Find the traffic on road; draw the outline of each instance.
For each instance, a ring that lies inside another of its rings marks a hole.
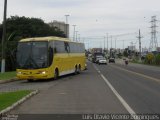
[[[9,91],[27,89],[37,89],[41,91],[37,96],[35,96],[21,105],[17,108],[10,112],[16,114],[20,113],[27,114],[31,113],[36,114],[41,113],[55,113],[59,114],[64,113],[62,114],[73,113],[112,113],[125,113],[127,114],[131,112],[127,107],[126,104],[137,114],[144,114],[151,113],[149,114],[159,113],[160,109],[160,97],[159,90],[160,92],[159,81],[154,81],[154,75],[149,78],[142,73],[144,76],[137,74],[131,69],[135,68],[139,70],[143,69],[143,73],[147,73],[150,69],[150,73],[152,71],[149,67],[141,68],[141,65],[134,65],[134,64],[127,66],[121,64],[122,61],[116,61],[120,64],[108,64],[107,66],[103,65],[94,64],[90,62],[87,63],[88,70],[82,71],[80,75],[75,75],[71,74],[60,78],[57,80],[51,80],[43,81],[39,80],[34,82],[27,82],[26,80],[13,82],[0,85],[0,91]],[[116,94],[121,97],[125,101],[122,101],[118,98]],[[157,69],[157,76],[159,76],[160,69]],[[116,93],[112,91],[113,87]],[[107,79],[108,83],[105,83]]]

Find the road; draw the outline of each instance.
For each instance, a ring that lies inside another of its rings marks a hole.
[[[93,64],[88,61],[88,70],[82,72],[78,75],[68,75],[60,78],[60,79],[52,81],[39,81],[35,82],[19,81],[3,84],[0,85],[0,91],[10,91],[22,89],[36,89],[41,90],[39,94],[33,97],[12,111],[10,112],[13,114],[68,114],[97,113],[127,113],[134,112],[138,114],[143,113],[160,113],[160,74],[159,76],[160,70],[156,67],[150,67],[141,65],[129,64],[128,66],[118,63],[114,64],[102,65]],[[129,107],[129,109],[126,108]]]
[[[150,114],[156,113],[160,113],[160,92],[159,94],[160,88],[160,78],[158,82],[154,80],[155,74],[157,78],[160,77],[159,72],[160,74],[159,69],[153,69],[154,71],[147,66],[133,64],[126,66],[122,64],[112,64],[108,66],[107,65],[107,69],[103,66],[97,66],[98,68],[102,73],[109,81],[123,98],[130,106],[136,113],[152,113]],[[141,73],[145,73],[143,74],[148,76],[142,76],[141,77]],[[150,71],[150,74],[148,75],[148,71]],[[139,74],[135,74],[136,71]],[[132,70],[133,72],[133,73],[131,72]],[[126,69],[124,70],[121,69]],[[125,70],[130,70],[128,71]]]

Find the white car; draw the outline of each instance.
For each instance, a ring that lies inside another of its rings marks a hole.
[[[106,64],[107,66],[107,60],[104,58],[100,58],[98,61],[99,66],[101,64]]]
[[[105,57],[101,56],[97,56],[95,62],[96,63],[98,63],[99,59],[103,59]]]

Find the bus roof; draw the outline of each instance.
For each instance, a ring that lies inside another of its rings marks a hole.
[[[22,39],[18,42],[23,42],[36,41],[52,41],[56,40],[61,41],[71,41],[67,38],[57,37],[52,36],[50,37],[42,37],[28,38]]]

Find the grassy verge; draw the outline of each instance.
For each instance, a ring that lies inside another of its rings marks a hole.
[[[144,63],[137,61],[129,61],[132,63],[143,64],[144,64]]]
[[[16,72],[14,71],[15,72],[10,72],[0,73],[0,80],[4,80],[11,79],[15,77],[16,77]]]
[[[27,90],[23,90],[23,91],[10,92],[0,93],[0,111],[10,106],[16,102],[21,99],[25,96],[32,92],[32,91]]]
[[[160,65],[152,64],[147,64],[142,62],[136,61],[131,61],[131,63],[133,63],[145,65],[151,66],[160,67]]]

